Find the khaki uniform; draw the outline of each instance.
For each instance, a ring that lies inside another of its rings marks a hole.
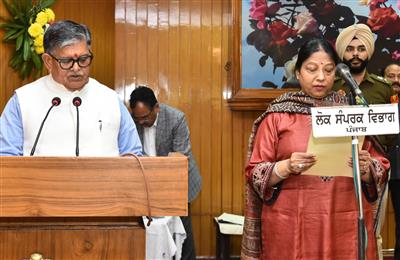
[[[392,91],[391,87],[390,82],[381,77],[374,74],[370,74],[367,72],[364,78],[359,87],[368,103],[371,104],[390,104],[391,102]],[[344,80],[340,78],[336,78],[334,83],[333,90],[337,91],[344,90],[347,95],[350,91],[350,88],[346,85]]]
[[[374,74],[370,74],[367,72],[364,78],[359,87],[363,94],[368,104],[391,104],[391,97],[393,93],[390,82],[381,77]],[[338,91],[342,90],[346,92],[347,95],[350,91],[350,88],[346,84],[344,80],[340,78],[336,78],[334,83],[333,90]],[[388,146],[393,140],[393,136],[388,136],[378,135],[377,138],[379,142],[383,145],[385,150],[387,150]]]

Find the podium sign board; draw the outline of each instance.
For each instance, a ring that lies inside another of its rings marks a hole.
[[[374,135],[378,135],[395,134],[399,133],[399,118],[397,104],[383,104],[379,105],[370,105],[369,107],[357,106],[324,107],[315,107],[311,108],[313,134],[314,138],[323,137],[359,136]]]

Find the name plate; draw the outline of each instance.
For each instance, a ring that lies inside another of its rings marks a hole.
[[[390,134],[395,134],[399,133],[399,125],[398,104],[380,104],[378,105],[370,105],[369,107],[357,106],[324,107],[317,107],[311,108],[313,136],[315,137],[328,137],[351,136],[379,135]]]

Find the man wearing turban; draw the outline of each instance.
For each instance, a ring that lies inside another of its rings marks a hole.
[[[372,32],[368,26],[364,24],[354,24],[342,30],[338,36],[336,42],[336,50],[340,58],[345,64],[349,66],[352,75],[354,79],[358,84],[366,100],[370,104],[386,104],[391,103],[392,90],[389,82],[382,77],[368,72],[366,68],[368,63],[372,56],[374,51],[374,37]],[[343,79],[337,77],[334,84],[333,90],[338,91],[345,91],[347,95],[351,91]],[[378,140],[385,150],[390,141],[387,136],[377,136]]]
[[[388,81],[381,77],[368,72],[366,68],[374,52],[374,37],[372,32],[368,26],[364,24],[354,24],[341,31],[336,40],[336,50],[340,58],[349,68],[354,80],[358,83],[359,87],[368,103],[371,104],[382,104],[391,103],[392,90]],[[386,205],[379,210],[378,210],[376,222],[377,221],[376,237],[378,249],[382,249],[382,240],[380,235],[380,231],[383,224],[384,215],[386,210],[386,206],[387,192],[380,197],[381,203],[378,204]],[[342,78],[336,78],[333,90],[338,91],[345,91],[347,95],[351,90],[350,89]],[[391,136],[376,136],[376,140],[382,145],[382,149],[386,150],[391,141],[392,137]],[[383,256],[380,254],[378,259],[382,259]]]
[[[372,56],[374,51],[374,37],[372,32],[368,26],[364,24],[354,24],[341,31],[336,40],[336,50],[341,60],[348,66],[353,77],[358,84],[364,96],[369,104],[381,104],[390,103],[390,99],[392,92],[389,82],[383,78],[374,74],[368,72],[366,68],[368,63]],[[349,93],[350,89],[341,78],[337,78],[333,90],[343,90],[347,93]]]

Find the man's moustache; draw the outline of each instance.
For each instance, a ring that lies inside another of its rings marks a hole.
[[[365,61],[364,60],[357,58],[352,58],[354,59],[350,59],[350,62],[356,61],[361,62]]]

